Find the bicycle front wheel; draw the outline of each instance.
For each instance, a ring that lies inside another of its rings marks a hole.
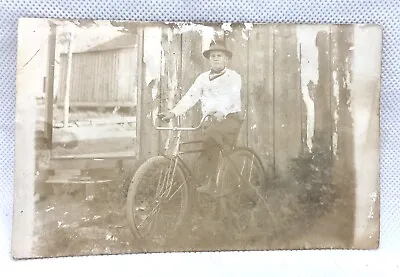
[[[143,163],[136,172],[130,184],[128,192],[126,210],[131,229],[136,238],[143,240],[151,244],[163,245],[169,240],[176,236],[179,230],[186,218],[189,212],[189,187],[186,177],[178,159],[171,159],[161,156],[150,158],[150,159]]]

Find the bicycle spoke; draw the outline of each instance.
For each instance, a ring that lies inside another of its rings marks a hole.
[[[142,221],[137,227],[139,228],[154,214],[156,214],[156,221],[157,221],[159,214],[161,202],[161,200],[160,200],[148,215],[143,219],[141,217]],[[178,191],[182,188],[185,183],[184,181],[174,192],[171,196],[168,197],[168,201],[172,199]],[[165,196],[167,195],[162,195]]]
[[[172,177],[170,183],[169,181],[168,191],[167,195],[169,195],[172,188],[172,184],[174,179],[177,163],[177,159],[175,159],[174,168],[172,173]]]
[[[168,170],[163,181],[163,189],[162,193],[160,197],[163,198],[169,195],[175,175],[175,173],[177,165],[177,161],[175,158],[174,163],[171,159],[168,166]],[[173,165],[172,174],[171,173],[171,168]]]
[[[167,199],[170,200],[171,200],[175,194],[179,191],[186,182],[185,180],[178,188],[179,189],[175,190],[175,192]]]
[[[157,204],[152,210],[138,226],[137,226],[138,228],[141,227],[141,226],[151,215],[155,213],[156,209],[160,206],[160,202],[157,203]]]
[[[161,169],[161,171],[157,186],[156,195],[156,197],[160,195],[159,194],[163,191],[164,187],[164,182],[161,183],[161,180],[163,176],[163,169]],[[161,188],[160,186],[161,184]]]
[[[132,201],[128,203],[128,212],[131,226],[137,238],[146,240],[151,243],[162,244],[166,242],[168,236],[172,234],[174,230],[180,227],[184,218],[187,213],[186,208],[188,204],[187,200],[185,175],[179,163],[179,159],[169,159],[162,157],[154,157],[142,167],[136,177],[136,182],[132,188],[137,188],[130,191]],[[177,197],[178,191],[182,192]]]
[[[249,184],[251,180],[252,171],[254,163],[254,155],[252,155],[252,159],[250,169],[249,178],[249,182],[248,180]]]
[[[167,189],[166,185],[169,183],[169,178],[171,170],[172,162],[172,160],[170,160],[168,166],[167,174],[166,174],[164,179],[163,182],[163,187],[164,189],[162,194],[161,197],[164,197],[164,195]]]
[[[243,172],[246,164],[246,160],[245,159],[241,170],[240,176],[241,175],[243,175]]]

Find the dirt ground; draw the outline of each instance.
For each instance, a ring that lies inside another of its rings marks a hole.
[[[39,257],[130,253],[147,252],[192,251],[246,250],[280,249],[291,248],[298,249],[322,247],[333,248],[345,247],[345,244],[338,234],[337,222],[341,215],[334,212],[316,219],[312,213],[305,215],[295,203],[289,204],[291,198],[283,195],[283,191],[275,191],[275,196],[270,198],[270,210],[263,208],[258,210],[258,215],[266,219],[262,235],[259,234],[245,241],[235,241],[222,222],[195,211],[191,214],[189,226],[183,236],[181,236],[168,247],[164,248],[152,248],[142,242],[135,239],[129,227],[125,212],[126,198],[122,188],[117,184],[112,184],[104,187],[102,196],[92,201],[86,201],[82,189],[68,189],[51,196],[36,205],[36,219],[34,255]],[[275,214],[272,219],[271,212]]]

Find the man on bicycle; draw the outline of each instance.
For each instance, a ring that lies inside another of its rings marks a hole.
[[[198,160],[198,166],[201,177],[204,177],[204,183],[196,190],[206,193],[214,193],[216,189],[215,179],[219,156],[221,148],[230,149],[236,141],[243,119],[242,113],[241,92],[241,76],[233,70],[227,68],[228,61],[232,56],[232,52],[227,49],[224,42],[217,40],[211,43],[209,50],[203,51],[203,56],[209,60],[210,66],[210,70],[199,75],[192,86],[172,110],[160,115],[161,119],[167,121],[177,116],[184,114],[190,109],[199,101],[201,102],[203,117],[210,116],[212,120],[205,130],[203,138],[206,147],[204,152],[202,152]]]

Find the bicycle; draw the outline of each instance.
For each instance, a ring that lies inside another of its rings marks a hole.
[[[127,217],[134,236],[140,240],[161,245],[181,234],[184,224],[187,220],[197,199],[194,186],[200,184],[187,164],[183,160],[182,155],[204,151],[204,148],[184,151],[181,146],[203,143],[203,141],[181,141],[181,132],[187,132],[199,130],[210,117],[205,117],[197,127],[180,127],[174,126],[164,127],[154,124],[157,131],[172,131],[175,135],[176,142],[167,141],[164,154],[150,158],[141,165],[134,175],[129,186],[126,207]],[[231,228],[236,238],[244,238],[248,230],[257,223],[252,209],[261,204],[266,205],[266,178],[264,168],[258,155],[251,149],[247,147],[239,147],[235,144],[229,150],[219,147],[220,152],[217,170],[216,183],[219,193],[212,197],[219,205],[224,220]],[[180,119],[178,118],[178,126],[180,126]]]

